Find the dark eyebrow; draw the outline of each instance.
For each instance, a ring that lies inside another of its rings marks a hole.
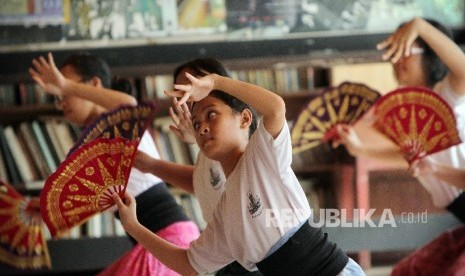
[[[212,104],[205,106],[202,110],[208,109],[209,108],[213,106],[217,106],[213,103]],[[193,120],[196,119],[196,115],[192,115],[191,120],[191,121],[195,121]]]

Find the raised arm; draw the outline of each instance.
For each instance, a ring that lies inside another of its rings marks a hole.
[[[173,85],[177,91],[167,91],[168,96],[181,97],[179,104],[189,101],[198,101],[204,98],[213,90],[219,90],[229,94],[245,102],[263,116],[262,120],[267,131],[274,137],[278,135],[285,123],[285,104],[283,100],[279,95],[261,87],[248,83],[221,76],[216,74],[211,74],[198,79],[186,72],[186,76],[192,83],[188,85]]]
[[[382,161],[391,164],[403,164],[406,168],[408,164],[403,155],[400,149],[397,145],[390,141],[368,124],[362,124],[362,126],[353,127],[346,125],[338,125],[337,130],[339,135],[339,139],[333,142],[333,147],[337,147],[338,145],[343,144],[351,155],[355,157],[365,157]]]
[[[104,88],[98,85],[89,85],[81,83],[65,78],[56,66],[52,55],[50,52],[46,59],[42,56],[32,61],[34,67],[29,69],[29,72],[33,79],[48,93],[61,97],[70,97],[68,96],[78,97],[95,103],[109,110],[115,109],[123,104],[137,105],[137,100],[133,97],[125,93],[110,89]],[[101,81],[98,77],[94,77],[91,81],[97,83]]]
[[[461,94],[465,94],[465,54],[455,42],[442,32],[423,19],[421,18],[415,18],[401,27],[386,39],[377,45],[378,49],[388,49],[383,56],[383,60],[390,60],[395,64],[403,55],[407,56],[410,55],[411,46],[418,37],[421,37],[431,48],[447,67],[449,70],[450,83],[454,91]]]

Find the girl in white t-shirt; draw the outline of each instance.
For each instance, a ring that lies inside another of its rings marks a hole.
[[[433,20],[427,20],[420,18],[415,18],[403,24],[385,40],[378,44],[378,50],[386,49],[383,59],[392,61],[395,75],[400,86],[422,86],[430,88],[441,96],[453,110],[461,139],[465,142],[465,54],[455,42],[451,39],[452,35],[444,26]],[[462,275],[465,271],[465,265],[453,265],[456,260],[465,259],[463,252],[465,248],[465,225],[459,228],[448,231],[424,247],[418,250],[395,266],[392,275],[408,275],[420,273],[427,275]],[[411,168],[417,178],[429,193],[434,204],[439,207],[447,209],[463,222],[465,222],[465,194],[462,189],[465,185],[457,186],[447,178],[440,177],[442,173],[429,171],[427,166],[422,170]],[[357,133],[360,129],[357,125],[355,129],[350,127],[339,128],[341,140],[336,142],[344,144],[350,153],[355,156],[363,156],[390,162],[404,160],[400,149],[395,145],[389,148],[380,148],[377,140],[360,139]],[[447,166],[450,170],[463,168],[465,164],[465,143],[457,145],[431,155],[421,162],[431,163],[429,167],[435,167]],[[369,129],[373,129],[369,123]]]
[[[178,105],[188,101],[195,102],[192,107],[192,122],[200,150],[208,157],[220,163],[226,176],[225,189],[206,228],[187,250],[175,246],[164,241],[146,229],[138,222],[135,212],[135,202],[129,194],[125,196],[124,203],[118,195],[114,195],[125,229],[159,259],[173,269],[184,275],[196,275],[200,273],[211,272],[235,260],[249,270],[257,268],[265,275],[365,275],[360,267],[322,233],[320,229],[312,227],[308,221],[311,214],[309,204],[301,186],[291,168],[292,152],[289,131],[285,117],[285,105],[283,99],[274,93],[258,86],[214,74],[198,78],[186,73],[190,83],[174,85],[175,91],[168,91],[168,95],[180,98]],[[258,123],[253,108],[263,116],[257,130],[251,134]]]
[[[197,197],[205,221],[209,221],[212,217],[217,204],[224,190],[225,177],[222,169],[220,163],[207,157],[200,151],[198,155],[194,166],[179,164],[158,158],[154,158],[140,151],[136,157],[134,166],[144,172],[154,174],[174,186],[181,188]],[[176,84],[187,84],[191,82],[186,78],[185,73],[189,73],[194,76],[199,77],[212,73],[224,76],[229,76],[229,72],[227,68],[217,60],[212,58],[199,58],[185,62],[175,68],[173,75]],[[180,139],[187,143],[192,144],[196,143],[195,136],[191,120],[191,115],[186,103],[180,105],[176,104],[176,98],[173,98],[174,102],[173,106],[169,111],[173,123],[170,128]],[[252,271],[245,270],[238,262],[234,262],[218,270],[215,275],[219,276],[224,275],[239,275],[243,276],[250,275],[260,276],[262,274],[256,270]]]
[[[79,52],[66,58],[58,69],[55,65],[53,57],[50,53],[47,58],[41,57],[33,60],[33,68],[30,69],[30,73],[34,80],[48,93],[55,95],[60,98],[59,106],[63,111],[65,117],[71,122],[79,126],[85,126],[90,125],[105,113],[116,109],[123,105],[137,105],[136,99],[129,94],[111,89],[112,85],[112,77],[108,66],[104,60],[88,52]],[[196,224],[190,220],[159,177],[132,168],[128,181],[126,191],[134,197],[138,203],[137,214],[142,224],[165,240],[182,247],[187,247],[192,240],[198,237],[199,230]],[[178,274],[164,265],[133,239],[134,247],[122,257],[99,274],[103,275],[158,275],[162,276]],[[150,134],[147,130],[143,135],[137,149],[146,153],[155,158],[159,158],[159,153]],[[143,264],[139,260],[144,260]]]

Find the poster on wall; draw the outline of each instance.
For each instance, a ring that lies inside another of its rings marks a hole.
[[[295,28],[301,6],[301,0],[239,0],[235,1],[227,1],[227,22],[228,30],[234,32],[242,30],[258,30],[276,34],[288,33]]]
[[[311,35],[325,35],[330,30],[334,36],[339,31],[343,34],[354,32],[360,33],[389,32],[396,28],[399,24],[416,16],[432,18],[450,27],[462,27],[465,23],[465,5],[463,0],[340,0],[336,1],[330,0],[236,0],[227,2],[227,20],[228,31],[240,34],[245,31],[252,31],[254,35],[281,35],[289,33],[307,33]]]
[[[0,25],[6,26],[7,25],[21,25],[25,26],[38,25],[44,26],[49,25],[58,25],[67,24],[69,18],[66,12],[70,0],[2,0],[0,6]]]
[[[174,34],[197,33],[211,33],[224,32],[226,29],[225,17],[226,19],[226,8],[225,4],[226,0],[176,0],[176,10],[172,16],[176,18],[173,28]],[[167,12],[174,12],[168,10]]]
[[[0,45],[13,45],[44,42],[91,41],[99,43],[114,40],[120,40],[126,44],[144,43],[144,39],[159,38],[168,38],[172,41],[199,40],[198,34],[208,34],[210,39],[215,39],[214,34],[221,33],[226,38],[246,38],[260,39],[268,36],[282,38],[292,34],[303,36],[332,36],[356,34],[387,33],[396,28],[399,24],[416,16],[432,18],[452,28],[465,28],[465,1],[461,0],[284,0],[101,0],[2,0],[0,6],[0,25],[2,29],[0,36]]]

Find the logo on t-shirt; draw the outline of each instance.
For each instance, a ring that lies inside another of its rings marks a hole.
[[[210,170],[210,183],[214,189],[216,189],[220,187],[221,182],[222,178],[220,173],[218,171],[211,167]]]
[[[252,216],[254,218],[261,214],[262,205],[260,197],[257,195],[253,195],[252,192],[249,191],[247,195],[248,196],[249,202],[248,206],[249,212]]]

